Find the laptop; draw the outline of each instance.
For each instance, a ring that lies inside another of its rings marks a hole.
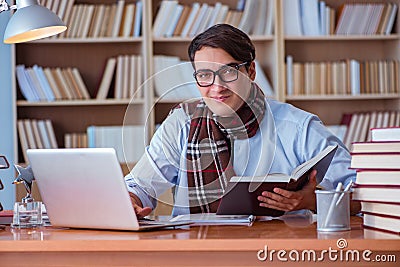
[[[114,149],[110,148],[79,148],[75,149],[28,149],[27,154],[40,194],[45,205],[51,226],[77,228],[124,230],[138,231],[180,226],[189,224],[188,222],[150,221],[139,221],[132,206],[123,174]]]

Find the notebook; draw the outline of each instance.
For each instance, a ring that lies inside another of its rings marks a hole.
[[[190,223],[162,221],[139,221],[133,209],[120,165],[117,158],[114,148],[79,148],[77,149],[28,149],[27,153],[38,188],[52,226],[78,228],[124,230],[138,231],[185,225]]]

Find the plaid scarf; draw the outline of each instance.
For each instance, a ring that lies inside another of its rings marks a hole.
[[[184,103],[180,105],[191,118],[191,121],[186,155],[187,157],[187,168],[189,203],[191,213],[205,213],[216,212],[220,199],[225,191],[227,184],[231,177],[235,175],[233,168],[233,140],[250,138],[255,135],[263,118],[265,111],[265,98],[263,92],[254,82],[248,100],[237,111],[232,117],[220,117],[212,113],[203,100],[196,101],[189,103]]]

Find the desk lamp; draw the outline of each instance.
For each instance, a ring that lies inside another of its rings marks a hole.
[[[16,10],[16,11],[9,21],[6,28],[4,36],[4,43],[8,44],[25,42],[43,38],[58,34],[66,30],[66,26],[57,15],[45,7],[39,5],[38,0],[16,0],[16,5],[10,5],[4,0],[0,0],[0,12],[11,10]]]

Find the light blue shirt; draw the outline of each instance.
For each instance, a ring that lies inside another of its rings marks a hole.
[[[255,136],[248,139],[234,141],[234,156],[233,165],[236,175],[251,176],[259,176],[271,173],[283,173],[290,174],[294,168],[313,157],[329,145],[339,144],[339,146],[328,170],[320,185],[328,189],[335,188],[338,182],[346,184],[355,179],[355,171],[349,169],[351,157],[344,144],[325,127],[317,116],[296,108],[289,104],[269,99],[266,99],[266,113]],[[129,174],[125,178],[129,191],[137,195],[145,206],[155,208],[158,197],[168,189],[174,186],[174,206],[172,216],[191,213],[188,206],[188,199],[186,165],[186,158],[187,138],[190,126],[190,117],[181,109],[176,109],[162,124],[156,132],[142,157]]]

